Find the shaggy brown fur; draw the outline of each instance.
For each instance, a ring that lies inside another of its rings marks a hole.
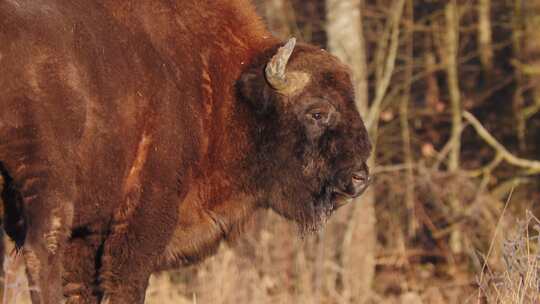
[[[287,71],[297,71],[309,76],[293,94],[273,89],[264,76],[265,66],[283,43],[269,34],[247,0],[147,0],[135,1],[113,0],[0,0],[0,170],[4,183],[2,192],[5,214],[5,230],[23,251],[31,281],[40,288],[31,295],[35,303],[58,303],[65,297],[68,303],[142,303],[150,274],[158,269],[193,263],[209,255],[258,208],[269,208],[297,222],[306,230],[317,228],[329,214],[348,198],[360,195],[367,183],[366,159],[371,149],[362,120],[355,108],[349,70],[325,51],[306,45],[297,46],[287,66]]]

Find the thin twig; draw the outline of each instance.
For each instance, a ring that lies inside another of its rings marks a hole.
[[[397,52],[399,45],[400,22],[405,2],[404,0],[401,0],[396,3],[395,12],[392,17],[392,32],[390,40],[390,45],[383,75],[376,88],[375,97],[372,105],[369,110],[366,120],[366,125],[369,130],[376,129],[382,102],[387,92],[393,73],[396,61]]]
[[[511,153],[491,135],[473,115],[466,111],[463,114],[463,116],[474,128],[480,137],[489,145],[493,148],[509,163],[516,166],[529,169],[540,172],[540,161],[521,158],[516,156]]]
[[[506,211],[509,204],[511,200],[511,198],[513,194],[514,188],[512,188],[505,203],[505,204],[495,228],[495,231],[491,240],[487,255],[484,259],[484,261],[480,275],[479,286],[481,286],[483,281],[485,269],[486,269],[489,258],[493,250],[497,233],[498,233],[500,227]],[[480,298],[481,300],[480,294],[481,290],[479,289],[478,299],[478,303],[480,303]]]

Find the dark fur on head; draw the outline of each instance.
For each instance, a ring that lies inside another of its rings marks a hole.
[[[352,168],[359,162],[364,165],[371,149],[366,130],[354,104],[354,94],[349,70],[327,52],[307,45],[301,45],[294,51],[287,69],[309,73],[311,80],[305,89],[293,96],[286,96],[273,89],[264,79],[264,66],[275,50],[265,54],[244,72],[238,86],[240,96],[255,108],[258,123],[252,134],[258,152],[248,161],[253,164],[246,167],[257,168],[252,174],[250,181],[260,184],[255,188],[262,190],[261,196],[269,207],[280,214],[297,222],[304,232],[318,229],[325,220],[336,208],[336,204],[339,199],[333,191],[340,172]],[[311,118],[306,118],[313,103],[317,107],[326,107],[329,122],[324,126],[315,126]],[[319,66],[309,65],[310,61],[327,63]]]

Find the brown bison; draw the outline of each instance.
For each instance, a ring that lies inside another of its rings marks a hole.
[[[143,0],[139,1],[109,0],[0,0],[0,171],[3,179],[4,227],[24,255],[30,281],[38,286],[31,296],[35,303],[59,303],[65,298],[68,303],[142,303],[150,274],[156,270],[194,263],[209,255],[259,208],[269,208],[296,222],[305,230],[316,229],[332,211],[363,192],[368,183],[367,159],[371,147],[364,125],[355,105],[350,70],[333,56],[319,48],[290,41],[285,44],[269,34],[248,0]]]

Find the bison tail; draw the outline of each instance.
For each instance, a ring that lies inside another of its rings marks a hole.
[[[11,177],[1,162],[0,164],[0,210],[3,228],[6,233],[15,244],[17,250],[21,249],[25,241],[27,229],[26,220],[24,216],[23,203],[21,194],[16,188]]]

